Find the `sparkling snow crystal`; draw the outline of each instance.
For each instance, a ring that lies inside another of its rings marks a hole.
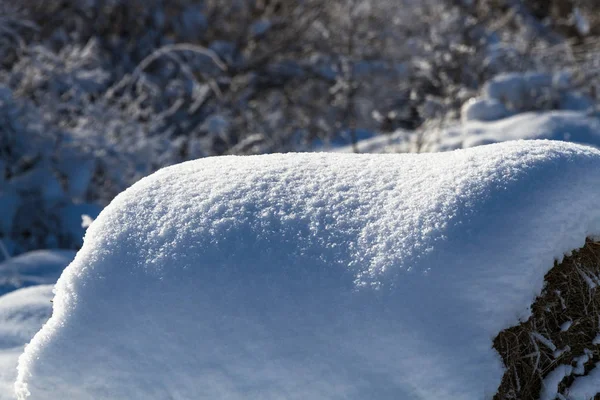
[[[529,315],[528,307],[543,287],[543,276],[564,253],[583,246],[586,236],[600,234],[600,151],[561,142],[521,141],[438,154],[406,155],[294,154],[203,159],[163,169],[122,193],[97,218],[87,232],[84,246],[59,280],[52,318],[29,344],[20,359],[16,391],[19,399],[182,399],[490,399],[501,381],[503,366],[491,343],[499,332]]]

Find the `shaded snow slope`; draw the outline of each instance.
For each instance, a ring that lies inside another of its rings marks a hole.
[[[14,257],[4,262],[0,263],[0,295],[10,292],[21,287],[44,284],[53,284],[57,281],[63,270],[75,257],[76,252],[71,250],[37,250]]]
[[[52,305],[50,301],[53,297],[52,289],[63,270],[74,258],[76,252],[69,250],[41,250],[23,254],[0,263],[0,400],[7,399],[14,399],[14,382],[17,376],[17,368],[18,358],[25,346],[48,319],[52,311]]]
[[[17,364],[19,355],[23,352],[24,345],[29,342],[34,335],[50,317],[52,310],[52,305],[50,301],[54,295],[52,291],[53,285],[41,285],[33,287],[20,289],[0,297],[0,399],[14,399],[13,385],[17,375]]]
[[[492,339],[499,331],[528,316],[530,304],[543,287],[543,277],[558,257],[583,245],[587,236],[600,234],[600,151],[562,142],[519,141],[439,154],[405,155],[296,154],[202,159],[166,168],[142,180],[117,197],[88,229],[83,248],[58,281],[53,316],[21,355],[16,390],[19,398],[121,399],[487,399],[495,392],[504,372],[499,357],[492,349]]]

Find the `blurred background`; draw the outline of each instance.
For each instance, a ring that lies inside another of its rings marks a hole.
[[[200,157],[298,151],[399,152],[442,151],[517,138],[552,138],[600,146],[600,127],[597,110],[600,69],[600,15],[590,0],[29,0],[0,0],[0,261],[36,249],[79,249],[86,226],[114,196],[141,178],[165,166]]]

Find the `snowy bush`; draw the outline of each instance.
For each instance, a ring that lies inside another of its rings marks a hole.
[[[300,2],[209,1],[141,2],[136,0],[120,1],[75,1],[61,8],[39,1],[29,0],[24,7],[26,16],[36,24],[40,33],[30,41],[39,42],[62,58],[71,52],[70,48],[95,43],[110,82],[118,86],[123,107],[142,107],[141,118],[157,115],[166,117],[161,131],[185,138],[181,144],[187,148],[207,147],[205,155],[226,153],[252,135],[261,135],[266,138],[265,149],[292,150],[317,138],[321,141],[337,140],[347,132],[353,142],[355,129],[372,131],[400,127],[414,128],[430,118],[439,118],[440,114],[453,112],[488,79],[499,72],[534,67],[536,55],[528,55],[532,43],[542,46],[550,40],[543,35],[526,34],[532,23],[522,9],[500,29],[489,21],[503,17],[502,12],[478,2],[477,7],[459,2],[431,0],[416,3],[407,0],[402,3],[385,1],[369,4],[355,0],[331,3],[315,0]],[[228,134],[210,138],[202,127],[212,115],[227,116]],[[191,45],[204,47],[226,67],[222,69],[206,55],[195,55]],[[133,86],[123,87],[118,83],[133,73]],[[164,51],[185,43],[189,50]],[[431,99],[436,99],[439,107],[431,114]],[[377,113],[387,118],[378,120],[371,117]]]
[[[148,135],[154,125],[160,123],[160,118],[145,123],[130,117],[123,109],[102,98],[94,100],[106,85],[106,73],[97,64],[92,44],[82,48],[69,50],[69,56],[58,57],[42,48],[31,49],[15,66],[9,80],[14,89],[1,86],[0,118],[2,122],[2,134],[0,138],[0,176],[0,200],[5,206],[0,217],[3,242],[12,254],[39,248],[79,248],[82,239],[81,216],[85,214],[95,217],[102,206],[129,185],[160,167],[180,160],[177,148],[169,142],[164,134]]]
[[[10,254],[16,254],[30,249],[63,247],[72,249],[80,246],[82,238],[81,231],[74,231],[72,227],[65,226],[60,214],[65,213],[74,202],[85,202],[87,191],[91,181],[94,166],[83,151],[74,151],[66,158],[58,150],[65,152],[65,148],[60,146],[61,140],[66,140],[65,135],[52,130],[51,126],[44,123],[43,118],[34,106],[17,102],[13,99],[11,91],[4,87],[0,109],[0,118],[2,122],[2,135],[0,135],[0,154],[3,162],[0,166],[0,202],[2,209],[0,216],[0,238]],[[94,217],[99,211],[99,207],[90,205],[85,210]]]

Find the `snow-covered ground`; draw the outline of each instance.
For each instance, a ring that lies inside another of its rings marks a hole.
[[[600,148],[600,120],[597,116],[578,111],[540,111],[523,113],[492,121],[480,121],[476,120],[468,121],[438,131],[432,130],[423,134],[426,142],[425,150],[435,152],[466,148],[514,140],[535,140],[542,139],[562,141],[584,144]],[[358,153],[398,153],[414,151],[414,137],[420,133],[398,131],[389,135],[382,135],[360,141],[357,145]],[[344,146],[335,151],[349,153],[354,152],[353,146]]]
[[[21,255],[0,263],[0,400],[15,398],[13,386],[17,375],[17,361],[25,346],[48,319],[52,311],[53,286],[64,269],[74,258],[76,252],[67,250],[47,250],[31,252]]]
[[[0,297],[0,400],[14,399],[14,382],[17,376],[17,363],[19,355],[23,352],[24,345],[29,342],[34,335],[50,317],[52,310],[51,302],[53,285],[38,285],[17,290]]]
[[[18,399],[131,399],[468,399],[491,398],[500,383],[504,368],[490,341],[502,330],[529,316],[529,306],[542,289],[544,275],[565,253],[582,246],[587,236],[600,234],[600,150],[562,142],[517,141],[437,154],[401,155],[297,154],[202,159],[166,168],[142,180],[116,198],[88,229],[83,248],[58,281],[53,316],[27,347],[19,362]]]
[[[600,120],[596,117],[587,115],[583,113],[574,111],[552,111],[548,112],[525,113],[496,121],[490,122],[471,121],[459,127],[447,130],[440,141],[437,150],[442,151],[460,148],[468,148],[488,144],[521,139],[529,140],[540,139],[557,140],[589,145],[600,148]]]

